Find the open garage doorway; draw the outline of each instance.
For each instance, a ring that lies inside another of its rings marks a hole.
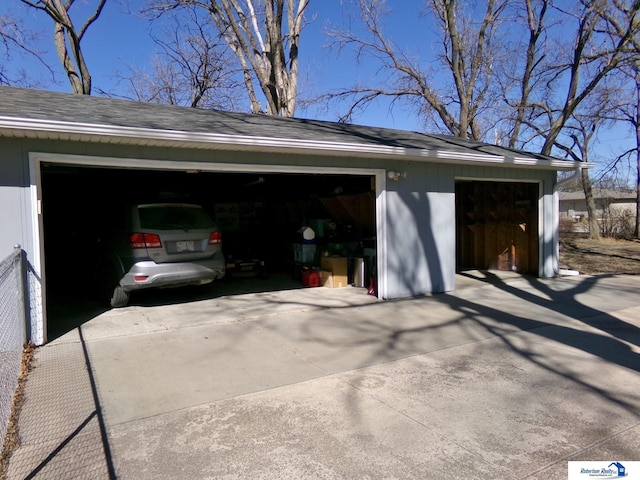
[[[121,206],[141,202],[179,202],[200,204],[222,229],[223,251],[233,265],[226,279],[204,288],[188,288],[143,292],[131,295],[131,304],[157,304],[186,302],[219,296],[304,288],[302,268],[319,268],[322,255],[342,257],[348,259],[347,284],[354,281],[353,260],[368,252],[370,262],[376,260],[376,175],[331,173],[205,171],[188,169],[158,170],[82,165],[60,162],[42,162],[40,166],[48,337],[54,338],[108,308],[99,304],[92,285],[93,265],[100,236],[114,226]],[[305,265],[297,265],[296,244],[302,242],[302,227],[314,229],[314,258],[305,258]],[[264,266],[264,270],[253,270],[256,265]]]
[[[485,181],[456,181],[456,235],[457,239],[456,260],[457,271],[472,270],[499,270],[533,274],[537,274],[539,265],[538,210],[539,183]]]

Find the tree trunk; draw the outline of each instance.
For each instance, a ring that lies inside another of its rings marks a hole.
[[[636,92],[637,96],[636,113],[635,124],[636,122],[636,222],[634,234],[636,238],[640,238],[640,72],[638,68],[640,62],[636,64]]]
[[[636,127],[637,133],[637,141],[638,149],[636,153],[637,160],[636,193],[636,208],[635,225],[634,236],[638,239],[640,239],[640,126]]]
[[[54,41],[59,59],[66,73],[72,88],[73,94],[90,94],[90,80],[89,83],[89,91],[85,91],[84,82],[76,69],[74,64],[69,55],[66,44],[65,28],[63,24],[55,22]]]
[[[593,195],[588,169],[581,169],[582,183],[586,201],[589,230],[589,238],[596,240],[600,239],[600,232],[595,201]]]
[[[638,152],[638,178],[636,188],[636,222],[635,237],[640,239],[640,152]]]
[[[252,113],[265,113],[269,115],[291,117],[295,114],[297,91],[298,58],[300,35],[304,27],[303,16],[310,0],[272,0],[260,3],[255,0],[247,0],[240,2],[233,0],[209,0],[209,3],[192,0],[187,1],[183,0],[185,4],[207,9],[216,27],[235,55],[242,68],[246,88],[250,98]],[[258,100],[256,87],[254,81],[258,84],[266,100],[266,111]],[[181,5],[181,0],[171,0],[170,5]],[[258,12],[257,5],[262,5],[264,18]],[[162,2],[155,0],[155,4],[162,9]],[[285,5],[287,25],[283,25],[285,14]]]
[[[106,4],[106,0],[99,0],[92,14],[78,31],[75,27],[69,14],[69,10],[75,1],[71,0],[64,1],[58,0],[20,0],[27,6],[43,12],[50,17],[54,24],[54,43],[58,56],[68,78],[74,93],[91,95],[91,76],[82,51],[80,43],[89,26],[97,20]]]

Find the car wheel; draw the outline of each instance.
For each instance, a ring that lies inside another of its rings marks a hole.
[[[130,294],[126,291],[119,285],[114,288],[110,301],[111,307],[116,308],[125,307],[128,303]]]
[[[129,292],[127,292],[119,285],[118,280],[112,269],[107,264],[103,264],[98,268],[97,275],[98,291],[101,302],[105,305],[108,305],[113,308],[117,308],[127,306],[129,299]]]

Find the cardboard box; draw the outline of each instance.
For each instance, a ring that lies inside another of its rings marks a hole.
[[[335,275],[328,271],[320,271],[320,283],[323,287],[330,288],[338,288],[347,286],[347,276]]]
[[[348,287],[347,268],[347,257],[321,257],[321,284],[326,287],[333,288]]]
[[[321,257],[321,270],[328,271],[335,275],[347,275],[347,257]]]
[[[328,271],[321,270],[320,273],[320,285],[324,287],[333,288],[333,280],[332,273]]]

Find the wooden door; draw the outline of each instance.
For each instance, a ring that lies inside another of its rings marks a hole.
[[[457,270],[476,269],[486,269],[509,270],[525,273],[538,273],[538,184],[534,183],[460,181],[456,183],[457,253]]]

